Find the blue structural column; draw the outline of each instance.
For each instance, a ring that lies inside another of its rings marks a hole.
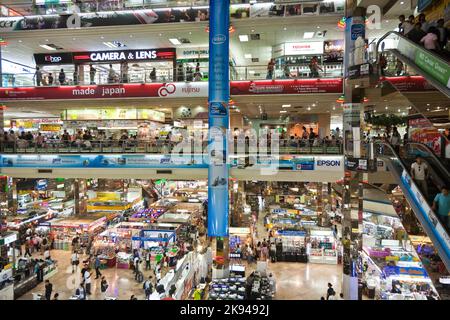
[[[211,237],[228,237],[228,232],[229,201],[228,184],[227,139],[227,133],[229,126],[229,116],[228,112],[229,94],[230,89],[229,84],[229,0],[210,0],[209,64],[209,94],[208,98],[209,106],[209,143],[208,148],[209,158],[208,181],[208,235]]]
[[[229,94],[230,90],[229,79],[229,8],[230,4],[229,0],[210,0],[209,43],[209,92],[208,96],[209,114],[208,154],[209,158],[208,177],[208,236],[211,237],[213,253],[215,260],[213,267],[213,278],[222,278],[228,275],[228,245],[229,223],[229,202],[228,179],[229,175],[228,160],[228,147],[227,140],[229,125]]]

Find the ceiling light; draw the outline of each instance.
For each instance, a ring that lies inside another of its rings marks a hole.
[[[285,110],[280,110],[280,113],[287,113],[287,111]]]
[[[314,32],[304,32],[304,34],[303,38],[305,39],[309,39],[313,38],[314,34]]]
[[[402,1],[401,0],[400,5],[402,5],[406,2]]]
[[[22,40],[18,40],[19,43],[22,43]]]
[[[46,42],[50,41],[48,40],[50,39],[46,39]]]
[[[114,48],[113,49],[117,47],[112,43],[110,42],[103,42],[104,45],[110,48]]]
[[[253,75],[254,73],[255,75],[255,71],[253,70],[249,70],[248,73]]]
[[[311,109],[311,107],[308,107],[307,110],[310,111]]]
[[[44,45],[38,45],[41,47],[47,50],[52,51],[56,51],[56,48],[50,47],[52,46]]]
[[[249,40],[249,39],[248,35],[239,35],[239,40],[242,42],[248,42]]]
[[[159,36],[162,36],[162,33],[159,33]]]
[[[430,106],[429,102],[428,104],[427,102],[427,106]]]
[[[388,110],[388,106],[386,106],[385,109]]]
[[[181,43],[178,39],[174,38],[169,39],[169,41],[174,45],[181,45]]]
[[[332,109],[335,110],[336,108],[334,105]]]
[[[252,55],[250,54],[244,54],[244,57],[247,59],[251,59],[252,57]]]
[[[253,30],[252,28],[251,32],[255,32],[254,28]]]
[[[401,112],[401,109],[398,109],[398,112]]]
[[[133,35],[130,35],[130,38],[133,38]]]
[[[282,108],[290,108],[291,106],[291,104],[286,104],[282,105]]]
[[[285,27],[282,29],[285,31],[288,29]]]
[[[101,36],[101,39],[104,39],[104,36]]]
[[[320,29],[320,26],[317,26],[317,29]]]

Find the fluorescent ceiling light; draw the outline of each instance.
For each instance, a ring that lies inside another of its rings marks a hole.
[[[239,40],[242,42],[248,42],[249,40],[249,39],[248,35],[239,35]]]
[[[255,72],[256,71],[252,70],[247,71],[250,73],[248,74],[255,74]]]
[[[47,50],[52,51],[56,51],[56,49],[50,46],[43,44],[45,45],[38,45],[41,47]]]
[[[117,47],[112,43],[110,42],[103,42],[104,45],[110,48],[114,48],[113,49]]]
[[[244,57],[247,59],[251,59],[252,57],[252,55],[250,54],[244,54]]]
[[[304,34],[303,38],[306,39],[310,39],[314,37],[314,32],[304,32]]]
[[[181,45],[181,43],[178,39],[174,38],[169,39],[169,41],[174,45]]]
[[[280,113],[287,113],[287,111],[285,110],[281,110]]]
[[[282,108],[287,108],[291,107],[291,104],[286,104],[282,105]]]

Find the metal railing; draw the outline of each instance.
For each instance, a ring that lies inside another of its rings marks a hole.
[[[155,73],[152,69],[147,69],[122,73],[118,71],[111,72],[103,70],[99,70],[94,74],[91,75],[88,70],[84,72],[84,77],[80,77],[78,73],[74,73],[74,67],[64,68],[64,77],[60,77],[59,72],[53,72],[41,70],[40,76],[35,73],[17,73],[19,74],[5,73],[0,75],[4,87],[56,86],[71,85],[98,85],[113,84],[136,83],[154,83],[177,82],[195,82],[208,81],[209,68],[205,67],[196,68],[194,63],[193,66],[173,69],[173,68],[156,69]],[[235,66],[230,69],[230,81],[250,80],[263,80],[298,79],[311,78],[311,72],[303,66],[296,67],[292,67],[292,72],[288,74],[278,69],[270,76],[267,71],[267,66],[257,65],[259,66]],[[319,72],[319,78],[334,78],[342,76],[341,70],[327,71],[326,66],[322,66],[324,71]]]
[[[8,141],[0,143],[0,152],[6,154],[69,154],[90,153],[94,154],[101,153],[142,153],[167,154],[175,150],[179,152],[179,142],[167,141],[165,139],[155,140],[136,140],[132,139],[122,140],[90,140],[64,141],[57,139],[50,139],[43,142],[29,141],[21,139],[13,141]],[[279,154],[342,154],[342,144],[339,142],[323,142],[314,144],[307,141],[293,142],[289,140],[280,140],[278,151]],[[235,142],[230,142],[229,149],[231,154],[235,155],[259,153],[271,154],[272,150],[270,145],[263,147],[256,146],[256,150],[252,147],[246,144],[239,148]],[[186,153],[207,153],[207,142],[204,141],[200,143],[192,141],[187,143],[186,147],[182,150]]]

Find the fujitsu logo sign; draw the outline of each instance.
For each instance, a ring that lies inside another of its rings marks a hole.
[[[44,59],[45,59],[46,62],[57,63],[62,61],[62,57],[58,56],[46,55]]]
[[[170,83],[163,86],[158,89],[158,96],[163,97],[165,97],[174,93],[175,93],[176,89],[176,88],[175,84]]]

